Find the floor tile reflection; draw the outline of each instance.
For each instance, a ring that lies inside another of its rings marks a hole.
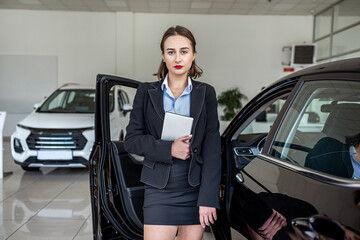
[[[91,208],[90,201],[73,203],[67,201],[63,202],[57,201],[59,202],[52,202],[49,204],[44,208],[38,212],[34,218],[37,219],[47,218],[60,219],[84,219],[84,220],[88,218],[91,212]]]
[[[62,240],[73,239],[76,234],[83,224],[85,222],[82,220],[76,220],[70,219],[64,220],[42,219],[32,219],[27,222],[13,234],[7,239],[12,240],[24,239],[29,240],[35,240],[47,239],[58,240],[56,239]]]

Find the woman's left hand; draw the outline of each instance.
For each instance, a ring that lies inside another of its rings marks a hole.
[[[217,219],[216,208],[212,207],[199,206],[199,217],[200,223],[203,228],[205,228],[206,224],[208,226],[210,226],[210,222],[212,225]]]

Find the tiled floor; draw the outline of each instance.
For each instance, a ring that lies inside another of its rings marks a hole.
[[[45,239],[72,239],[76,240],[85,239],[92,240],[91,215],[91,210],[89,188],[88,169],[48,168],[41,168],[41,171],[30,172],[26,172],[13,162],[10,152],[10,145],[8,141],[4,141],[3,164],[3,168],[5,172],[13,172],[12,174],[0,180],[0,239],[18,240]]]
[[[40,171],[26,172],[13,162],[10,152],[10,144],[8,140],[4,140],[3,165],[4,172],[13,172],[12,174],[0,180],[0,240],[4,239],[15,240],[49,239],[54,240],[59,239],[64,240],[68,239],[77,240],[92,240],[91,210],[88,173],[88,169],[54,168],[41,168]],[[206,233],[203,240],[209,240],[214,239],[211,233]],[[244,239],[241,235],[235,233],[233,239]]]

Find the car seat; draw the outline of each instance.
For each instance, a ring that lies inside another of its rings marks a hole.
[[[348,178],[352,177],[353,170],[349,153],[349,146],[345,144],[345,137],[354,135],[360,133],[360,104],[352,103],[340,103],[342,104],[333,103],[324,105],[320,108],[322,112],[329,112],[329,115],[325,123],[322,131],[325,136],[319,140],[308,154],[305,161],[305,167],[309,167],[309,168],[334,175]]]

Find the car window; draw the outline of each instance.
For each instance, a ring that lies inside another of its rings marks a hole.
[[[268,133],[270,130],[282,107],[285,102],[286,97],[282,97],[282,98],[275,100],[274,102],[268,103],[256,112],[256,116],[253,116],[253,120],[246,127],[243,131],[241,131],[240,135],[249,134]]]
[[[57,108],[63,104],[65,96],[66,96],[66,92],[64,91],[59,92],[58,94],[54,95],[54,97],[50,96],[53,97],[48,101],[46,101],[48,111],[49,110],[53,110]]]
[[[59,90],[54,92],[44,103],[39,109],[38,112],[66,113],[94,113],[95,105],[95,90],[90,89],[88,90],[83,89],[79,90]]]
[[[336,176],[348,178],[353,178],[354,172],[355,164],[350,153],[350,145],[346,140],[350,137],[360,133],[360,83],[353,81],[344,81],[329,80],[325,81],[313,81],[305,82],[292,103],[276,136],[270,150],[270,155],[278,158],[284,161]]]
[[[232,136],[231,146],[233,150],[233,154],[235,161],[236,167],[240,170],[242,169],[260,153],[262,152],[263,146],[267,137],[267,135],[270,130],[282,107],[286,100],[288,93],[274,99],[264,104],[251,115],[239,128],[236,133]]]
[[[109,108],[110,132],[111,139],[114,141],[123,141],[126,133],[126,127],[129,121],[130,111],[123,111],[123,104],[131,104],[129,99],[128,94],[134,98],[136,91],[137,90],[130,87],[121,86],[121,90],[117,85],[112,87],[109,93]],[[118,104],[118,106],[114,106],[114,103]]]

